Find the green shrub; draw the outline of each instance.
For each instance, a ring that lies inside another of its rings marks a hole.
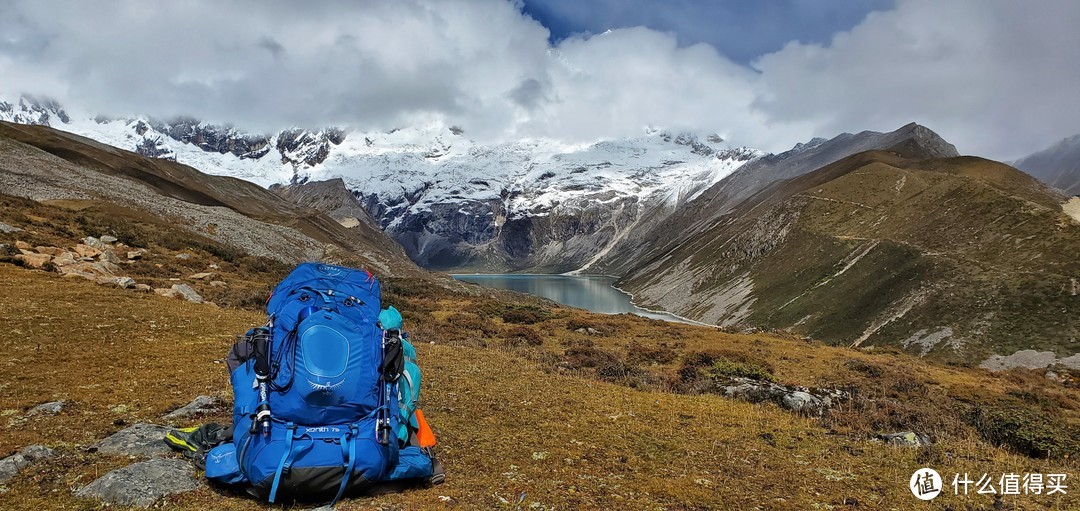
[[[749,354],[731,351],[704,351],[684,354],[681,366],[678,372],[678,379],[685,383],[690,383],[702,377],[706,377],[714,380],[733,377],[742,377],[770,381],[775,381],[772,368],[767,362]]]
[[[1017,403],[1000,403],[975,406],[969,416],[969,422],[985,440],[999,446],[1005,446],[1020,454],[1041,458],[1054,458],[1071,457],[1080,451],[1080,430],[1047,415],[1025,407]]]
[[[550,317],[550,312],[542,308],[529,306],[517,306],[509,308],[501,313],[502,320],[507,323],[518,324],[534,324],[544,321]]]
[[[563,365],[572,369],[595,368],[604,367],[618,363],[619,359],[615,354],[594,346],[591,342],[587,345],[578,345],[567,348],[564,352]]]
[[[490,320],[472,314],[462,313],[456,313],[449,316],[446,321],[452,328],[449,330],[455,330],[468,335],[488,337],[494,337],[498,335],[500,331],[499,327]]]
[[[661,343],[656,347],[652,347],[640,344],[635,341],[631,341],[627,348],[627,363],[634,365],[652,365],[654,364],[663,365],[672,363],[677,357],[676,351],[666,343]]]
[[[543,343],[542,338],[536,331],[531,328],[524,326],[517,326],[507,331],[504,336],[505,342],[508,346],[539,346]]]
[[[742,377],[765,381],[773,381],[776,379],[769,370],[762,366],[757,364],[735,361],[725,358],[717,358],[708,371],[709,375],[715,379],[720,378]]]

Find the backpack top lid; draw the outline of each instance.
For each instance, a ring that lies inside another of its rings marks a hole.
[[[295,299],[295,292],[306,287],[318,291],[335,290],[346,293],[346,296],[360,300],[363,304],[374,309],[370,314],[372,318],[376,317],[380,308],[381,290],[379,280],[367,270],[350,268],[314,262],[305,262],[300,264],[275,287],[267,303],[267,312],[274,315],[288,302]]]

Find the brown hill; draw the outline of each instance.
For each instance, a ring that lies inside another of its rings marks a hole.
[[[719,222],[736,207],[773,183],[799,177],[849,156],[868,150],[883,150],[903,152],[916,152],[927,157],[949,157],[958,155],[955,148],[928,128],[911,123],[894,131],[885,133],[865,131],[856,134],[844,133],[829,140],[816,139],[779,154],[772,154],[750,161],[688,203],[671,210],[660,207],[639,215],[640,220],[624,237],[622,241],[590,267],[589,271],[615,275],[625,275],[643,263],[661,256]]]
[[[41,201],[84,201],[108,203],[143,212],[168,224],[177,226],[251,254],[269,257],[287,262],[315,259],[351,260],[387,275],[418,275],[422,273],[393,240],[369,224],[361,222],[349,229],[323,213],[291,202],[254,184],[234,178],[208,175],[188,166],[165,160],[148,158],[75,135],[43,126],[29,126],[0,122],[0,192]]]
[[[791,330],[840,344],[897,345],[914,353],[977,361],[991,354],[1010,354],[1020,349],[1051,350],[1064,357],[1078,352],[1080,297],[1076,297],[1076,279],[1080,277],[1080,226],[1061,211],[1063,196],[1009,166],[975,157],[922,158],[918,150],[898,152],[875,151],[857,154],[800,177],[772,183],[708,225],[694,224],[681,231],[695,233],[625,276],[618,284],[635,294],[636,300],[708,322]]]

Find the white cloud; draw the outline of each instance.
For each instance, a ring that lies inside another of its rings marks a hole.
[[[1080,43],[1080,2],[1064,0],[1034,2],[909,0],[900,2],[894,11],[870,14],[865,21],[848,32],[837,34],[828,46],[790,44],[780,51],[763,57],[754,65],[763,73],[757,106],[773,122],[801,121],[813,125],[820,134],[867,129],[888,130],[913,120],[931,127],[965,153],[1012,159],[1080,131],[1080,59],[1076,58]]]
[[[465,127],[471,137],[551,136],[577,141],[639,133],[646,124],[718,132],[734,142],[777,151],[811,137],[865,129],[890,130],[914,120],[933,128],[966,152],[1002,158],[1015,157],[1080,131],[1080,61],[1072,55],[1080,45],[1080,4],[1066,0],[1037,2],[903,0],[894,11],[877,13],[825,46],[793,43],[756,61],[753,69],[734,63],[706,44],[679,48],[675,35],[642,28],[621,29],[597,36],[569,38],[551,49],[546,29],[522,13],[517,3],[500,0],[464,0],[372,2],[165,2],[119,1],[108,4],[70,0],[30,1],[0,0],[0,88],[46,94],[106,114],[190,115],[267,131],[290,125],[349,125],[364,129],[386,129],[436,118]]]

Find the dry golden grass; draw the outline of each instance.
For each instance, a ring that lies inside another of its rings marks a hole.
[[[344,500],[337,509],[519,508],[566,509],[991,509],[992,497],[943,495],[930,505],[918,505],[905,486],[913,470],[926,465],[942,473],[1075,472],[1075,464],[1016,456],[975,438],[946,439],[931,448],[915,450],[888,446],[824,427],[820,421],[796,416],[770,404],[752,405],[709,395],[679,395],[659,390],[637,390],[576,375],[555,374],[545,353],[562,353],[562,341],[590,341],[617,352],[631,343],[679,342],[696,349],[737,349],[769,360],[779,381],[806,382],[832,374],[853,358],[887,366],[900,360],[921,379],[941,384],[1007,388],[1010,380],[967,369],[942,368],[890,355],[873,355],[762,335],[728,335],[716,330],[556,309],[550,319],[532,326],[545,342],[541,348],[506,349],[492,337],[493,346],[481,348],[443,344],[440,320],[435,327],[415,322],[429,315],[446,319],[470,306],[462,297],[432,300],[430,313],[407,311],[425,376],[422,405],[440,440],[438,451],[449,476],[444,485],[394,495]],[[0,456],[36,442],[56,447],[59,457],[31,467],[11,481],[0,499],[1,509],[95,509],[101,504],[72,497],[72,490],[131,460],[87,453],[85,447],[128,424],[143,421],[160,422],[160,415],[200,394],[229,395],[223,359],[234,335],[264,319],[258,313],[215,308],[100,286],[0,264],[0,309],[3,379],[0,383]],[[249,498],[209,488],[169,498],[160,504],[167,509],[266,509],[266,505]],[[1003,504],[1023,509],[1076,509],[1075,496],[1005,497]],[[71,402],[60,415],[21,422],[17,419],[32,405],[58,399]],[[617,330],[609,336],[579,334],[564,327],[570,319],[603,323]],[[407,308],[410,301],[393,295],[388,298]],[[226,414],[202,420],[228,421]],[[503,329],[502,319],[488,320]],[[669,366],[654,366],[659,375]]]

